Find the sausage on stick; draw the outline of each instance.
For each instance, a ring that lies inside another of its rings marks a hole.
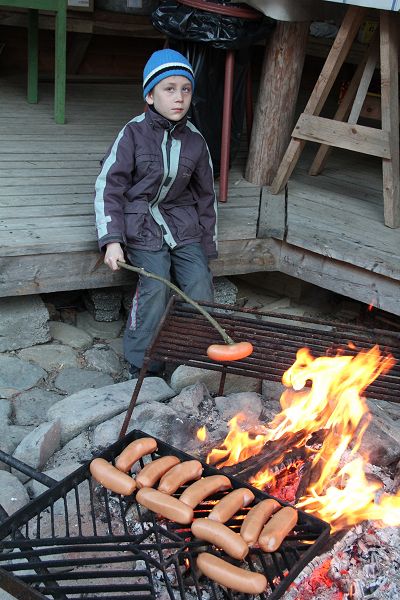
[[[226,495],[214,506],[209,515],[209,519],[224,523],[228,521],[240,508],[249,506],[253,501],[255,497],[251,490],[244,488],[240,488],[234,490]]]
[[[298,516],[297,510],[289,506],[286,506],[274,514],[269,520],[263,528],[258,541],[260,548],[266,552],[274,552],[281,544],[286,536],[293,528],[297,524]]]
[[[219,492],[224,491],[232,487],[231,481],[225,475],[212,475],[201,479],[188,486],[180,496],[180,501],[194,508],[209,496]]]
[[[223,550],[233,558],[241,560],[248,554],[249,549],[246,543],[239,534],[235,532],[225,525],[216,521],[205,518],[194,519],[191,528],[193,535],[199,539],[206,541]]]
[[[247,594],[254,595],[263,593],[267,586],[267,579],[263,574],[254,572],[235,566],[224,560],[212,554],[204,552],[198,555],[196,563],[199,570],[206,576],[219,584],[235,591]]]
[[[202,464],[196,460],[191,460],[180,463],[174,466],[162,477],[158,486],[158,490],[167,494],[172,494],[180,487],[186,483],[200,478],[203,470]]]
[[[278,510],[281,506],[275,499],[265,499],[260,502],[251,508],[246,515],[241,526],[240,533],[243,538],[250,547],[256,543],[265,524],[272,514]]]

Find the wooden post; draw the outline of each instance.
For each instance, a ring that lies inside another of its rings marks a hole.
[[[381,61],[381,93],[382,129],[389,133],[389,139],[391,154],[390,160],[383,160],[384,219],[386,226],[394,228],[400,227],[400,192],[399,171],[400,167],[399,152],[399,102],[398,73],[399,65],[398,61],[399,43],[398,27],[399,23],[398,17],[387,11],[381,11],[380,22],[381,26],[380,39]]]
[[[309,26],[309,22],[292,23],[288,22],[278,22],[273,35],[266,49],[261,77],[260,86],[253,124],[245,178],[252,183],[258,185],[268,185],[272,182],[285,151],[288,145],[293,127],[297,97],[304,63]]]

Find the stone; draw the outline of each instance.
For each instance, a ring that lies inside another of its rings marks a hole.
[[[181,365],[172,373],[170,384],[175,391],[179,392],[186,387],[200,382],[204,383],[211,394],[217,393],[219,389],[219,385],[221,374],[216,371]],[[238,375],[228,374],[226,378],[224,389],[224,395],[231,392],[250,391],[256,391],[259,386],[259,381],[253,378]]]
[[[23,349],[18,354],[20,358],[26,361],[35,363],[37,364],[48,372],[66,367],[74,367],[78,365],[78,357],[75,350],[68,346],[53,343],[46,345]]]
[[[84,462],[91,459],[92,455],[92,447],[94,447],[90,440],[92,432],[84,431],[64,445],[61,449],[55,452],[46,464],[46,467],[50,468],[55,468],[62,467],[63,464],[68,463]]]
[[[205,399],[210,399],[210,394],[205,384],[200,382],[185,388],[169,402],[169,407],[174,409],[177,414],[193,415],[199,415],[201,405]]]
[[[66,476],[75,471],[82,465],[77,462],[67,462],[60,466],[50,469],[43,471],[44,474],[53,479],[57,481],[60,481],[66,477]],[[33,479],[31,479],[25,486],[29,494],[32,498],[36,498],[42,493],[48,490],[49,488],[38,481]],[[60,501],[61,505],[61,514],[63,514],[64,508],[64,500],[59,500],[54,504],[55,508]]]
[[[64,368],[57,376],[53,384],[59,389],[68,394],[72,394],[82,390],[99,388],[113,384],[114,382],[113,378],[108,374],[86,369],[72,368]]]
[[[61,424],[61,438],[63,445],[88,427],[93,427],[127,409],[137,380],[130,380],[98,389],[83,390],[65,398],[48,410],[48,420],[60,419]],[[176,394],[161,378],[149,377],[144,379],[137,402],[138,404],[151,400],[159,402],[167,400]]]
[[[35,427],[34,425],[28,426],[13,425],[9,425],[2,429],[1,433],[7,441],[10,449],[8,453],[12,454],[16,448],[20,443],[24,437],[28,435]]]
[[[238,288],[231,280],[226,277],[216,277],[213,279],[214,291],[214,299],[215,303],[222,304],[232,305],[236,304]]]
[[[29,497],[25,488],[16,476],[5,471],[0,471],[0,505],[5,509],[9,516],[29,503]]]
[[[165,442],[185,451],[189,451],[192,441],[196,438],[196,434],[198,427],[198,423],[193,419],[186,415],[179,415],[169,406],[150,401],[141,404],[135,408],[129,426],[129,430],[136,429],[140,430]]]
[[[223,421],[226,422],[230,421],[233,417],[239,413],[243,413],[247,417],[258,420],[261,414],[263,408],[262,397],[257,392],[243,392],[241,393],[232,393],[227,396],[217,397],[215,399],[215,405],[220,414]]]
[[[7,435],[7,428],[5,427],[1,429],[0,430],[0,450],[5,453],[8,454],[12,454],[13,449],[10,441]],[[10,466],[6,463],[1,460],[0,461],[0,470],[6,471],[9,472],[10,470]]]
[[[92,438],[93,447],[99,450],[107,447],[119,439],[119,435],[126,413],[125,411],[97,425],[93,431]],[[135,428],[131,420],[128,426],[127,433]],[[136,414],[136,406],[133,413]]]
[[[51,337],[61,343],[72,347],[79,350],[88,348],[93,343],[93,337],[86,331],[68,323],[57,321],[49,321],[49,329]]]
[[[89,367],[99,371],[113,375],[117,375],[122,371],[123,367],[118,356],[116,354],[112,349],[105,346],[96,345],[84,353],[84,357]]]
[[[119,337],[114,339],[108,340],[106,340],[107,345],[114,350],[114,351],[119,357],[123,358],[124,356],[123,337]]]
[[[262,395],[267,403],[270,401],[279,401],[280,397],[285,390],[287,388],[280,382],[266,380],[262,380]]]
[[[120,317],[122,298],[123,292],[118,288],[115,287],[111,288],[106,288],[86,290],[83,298],[86,307],[93,316],[96,321],[101,321],[105,322],[118,321]]]
[[[60,446],[60,437],[61,429],[59,420],[54,420],[49,422],[44,423],[31,431],[20,443],[14,451],[13,456],[23,462],[31,466],[36,470],[40,471],[48,460]],[[23,482],[27,481],[29,477],[19,471],[13,469],[12,472]]]
[[[14,356],[0,356],[0,398],[9,398],[17,392],[26,390],[36,385],[39,381],[47,376],[46,371],[39,366],[30,364]]]
[[[76,325],[88,333],[95,338],[103,339],[111,339],[119,337],[121,331],[125,324],[123,319],[119,319],[118,321],[108,322],[104,322],[96,321],[92,315],[88,311],[84,311],[77,314]]]
[[[362,456],[368,456],[369,463],[382,467],[390,465],[400,460],[400,451],[399,434],[394,438],[388,431],[387,424],[383,421],[379,422],[378,420],[373,418],[367,429],[364,433],[360,446],[359,451]]]
[[[11,405],[9,400],[7,399],[0,399],[0,428],[4,426],[5,425],[9,424],[10,420],[9,422],[11,411]]]
[[[33,388],[17,395],[12,400],[14,416],[14,420],[17,425],[39,425],[46,421],[47,421],[47,411],[52,405],[61,400],[63,396],[54,392],[39,388]]]
[[[1,316],[0,325],[0,352],[5,352],[29,347],[49,341],[50,337],[48,322],[49,314],[40,296],[36,295],[5,298],[0,298],[0,312]]]

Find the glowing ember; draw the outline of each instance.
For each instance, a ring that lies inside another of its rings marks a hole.
[[[260,453],[266,443],[281,439],[284,434],[286,440],[293,436],[293,444],[285,444],[285,448],[303,447],[314,433],[323,430],[324,438],[320,448],[314,451],[311,465],[312,481],[298,506],[330,522],[334,531],[367,519],[379,520],[384,525],[400,525],[400,496],[382,496],[379,502],[374,498],[381,486],[366,480],[363,459],[356,457],[344,467],[341,463],[345,452],[353,456],[357,453],[364,433],[370,421],[370,417],[364,395],[366,389],[380,374],[388,371],[395,364],[392,355],[383,355],[377,345],[354,356],[341,354],[334,357],[325,356],[314,358],[307,348],[298,350],[295,363],[284,373],[282,380],[286,388],[280,399],[282,410],[271,422],[254,433],[242,430],[240,425],[245,419],[245,415],[239,414],[229,422],[230,431],[220,448],[212,449],[206,461],[219,467],[234,465]],[[283,455],[249,481],[253,486],[263,489],[273,481],[274,475],[272,467],[282,461]],[[311,382],[311,387],[306,387],[307,382]]]

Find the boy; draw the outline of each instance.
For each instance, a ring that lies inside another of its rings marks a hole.
[[[113,271],[118,269],[117,260],[125,262],[124,253],[130,263],[168,279],[172,278],[185,293],[196,300],[213,301],[212,277],[208,267],[208,259],[217,257],[216,236],[216,203],[211,159],[206,143],[199,132],[187,119],[195,83],[192,66],[184,56],[170,48],[154,52],[144,68],[143,94],[149,109],[126,124],[104,158],[101,171],[96,182],[95,210],[100,249],[105,249],[104,261]],[[143,362],[144,353],[151,340],[168,301],[169,288],[162,283],[140,275],[124,335],[124,355],[130,366],[129,371],[132,378],[137,377]],[[150,370],[155,374],[160,365],[150,365]]]

